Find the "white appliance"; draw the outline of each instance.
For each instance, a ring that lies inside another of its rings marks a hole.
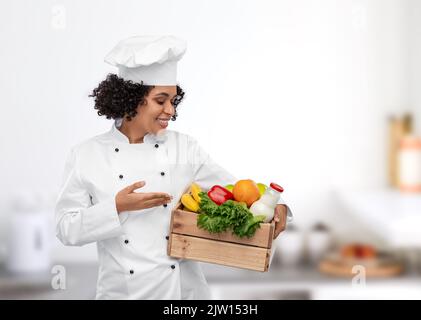
[[[291,226],[287,226],[286,230],[280,234],[276,240],[276,255],[279,257],[281,265],[284,267],[296,267],[302,262],[305,244],[304,234],[295,227]]]
[[[19,203],[15,203],[15,208],[9,217],[8,238],[6,266],[9,272],[18,273],[28,273],[49,272],[50,266],[51,237],[52,231],[48,210],[42,210],[43,203],[39,197],[29,197],[21,194]]]

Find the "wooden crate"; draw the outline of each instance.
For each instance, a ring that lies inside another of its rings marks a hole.
[[[262,223],[260,227],[251,239],[246,237],[242,238],[233,235],[231,231],[217,234],[213,234],[203,229],[197,228],[197,215],[196,213],[183,210],[183,205],[179,202],[172,212],[171,218],[170,233],[167,250],[169,256],[177,258],[190,259],[208,263],[211,263],[263,272],[268,271],[273,237],[274,233],[274,223]]]

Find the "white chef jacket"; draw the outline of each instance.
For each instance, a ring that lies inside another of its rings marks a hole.
[[[198,262],[172,258],[167,255],[167,243],[171,212],[185,190],[194,181],[204,189],[208,189],[216,184],[223,185],[236,183],[237,179],[212,160],[209,156],[191,136],[167,129],[162,136],[147,134],[144,138],[144,143],[130,144],[128,139],[118,128],[121,123],[121,118],[113,124],[110,131],[87,140],[73,147],[66,162],[62,186],[55,208],[56,234],[64,245],[79,246],[93,242],[97,243],[99,266],[96,299],[211,299],[210,292],[205,278]],[[163,192],[173,195],[173,200],[169,205],[134,211],[117,213],[115,195],[126,186],[142,180],[147,183],[136,192]],[[288,207],[288,216],[292,215]]]

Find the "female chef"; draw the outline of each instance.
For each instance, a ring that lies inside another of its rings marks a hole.
[[[205,189],[217,184],[224,185],[234,183],[238,180],[213,161],[191,136],[166,129],[170,120],[175,120],[177,116],[177,107],[185,94],[176,81],[177,63],[187,50],[185,42],[173,36],[138,36],[121,41],[106,57],[106,62],[118,67],[118,75],[110,74],[93,91],[97,113],[115,121],[110,131],[91,138],[73,147],[66,161],[63,183],[56,205],[55,213],[57,236],[64,245],[79,246],[93,242],[97,243],[99,263],[96,299],[210,299],[209,291],[206,280],[197,262],[168,257],[166,251],[171,210],[186,188],[194,181]],[[289,208],[281,200],[275,211],[276,237],[285,226],[285,221]]]

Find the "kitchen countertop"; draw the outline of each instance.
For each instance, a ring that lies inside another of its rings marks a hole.
[[[14,300],[21,299],[25,300],[28,299],[45,300],[92,299],[95,297],[97,274],[97,266],[94,264],[68,264],[64,264],[66,275],[66,289],[53,289],[52,281],[57,274],[48,272],[31,274],[13,274],[6,270],[4,266],[0,265],[0,299]]]
[[[333,277],[319,273],[313,266],[302,266],[294,268],[282,268],[273,265],[268,273],[263,273],[209,264],[202,264],[203,270],[211,288],[217,288],[236,287],[245,285],[251,288],[265,288],[289,290],[311,290],[315,288],[337,287],[349,288],[352,284],[350,279]],[[93,299],[95,294],[97,275],[97,265],[92,263],[86,264],[67,263],[63,264],[66,269],[66,290],[53,290],[51,283],[55,274],[49,273],[22,276],[10,274],[5,268],[0,266],[0,299]],[[421,274],[404,274],[403,275],[391,278],[375,279],[367,279],[367,285],[408,287],[421,286]]]
[[[291,267],[283,268],[279,266],[274,266],[270,268],[269,272],[264,273],[209,264],[202,264],[202,268],[209,283],[245,283],[282,283],[283,286],[290,284],[295,285],[315,285],[319,284],[326,285],[330,285],[351,284],[351,279],[342,277],[337,277],[320,273],[314,266],[308,265],[301,265],[298,267]],[[400,275],[387,278],[367,278],[366,284],[402,283],[406,282],[411,283],[418,283],[421,287],[421,274],[415,273],[403,273]]]

